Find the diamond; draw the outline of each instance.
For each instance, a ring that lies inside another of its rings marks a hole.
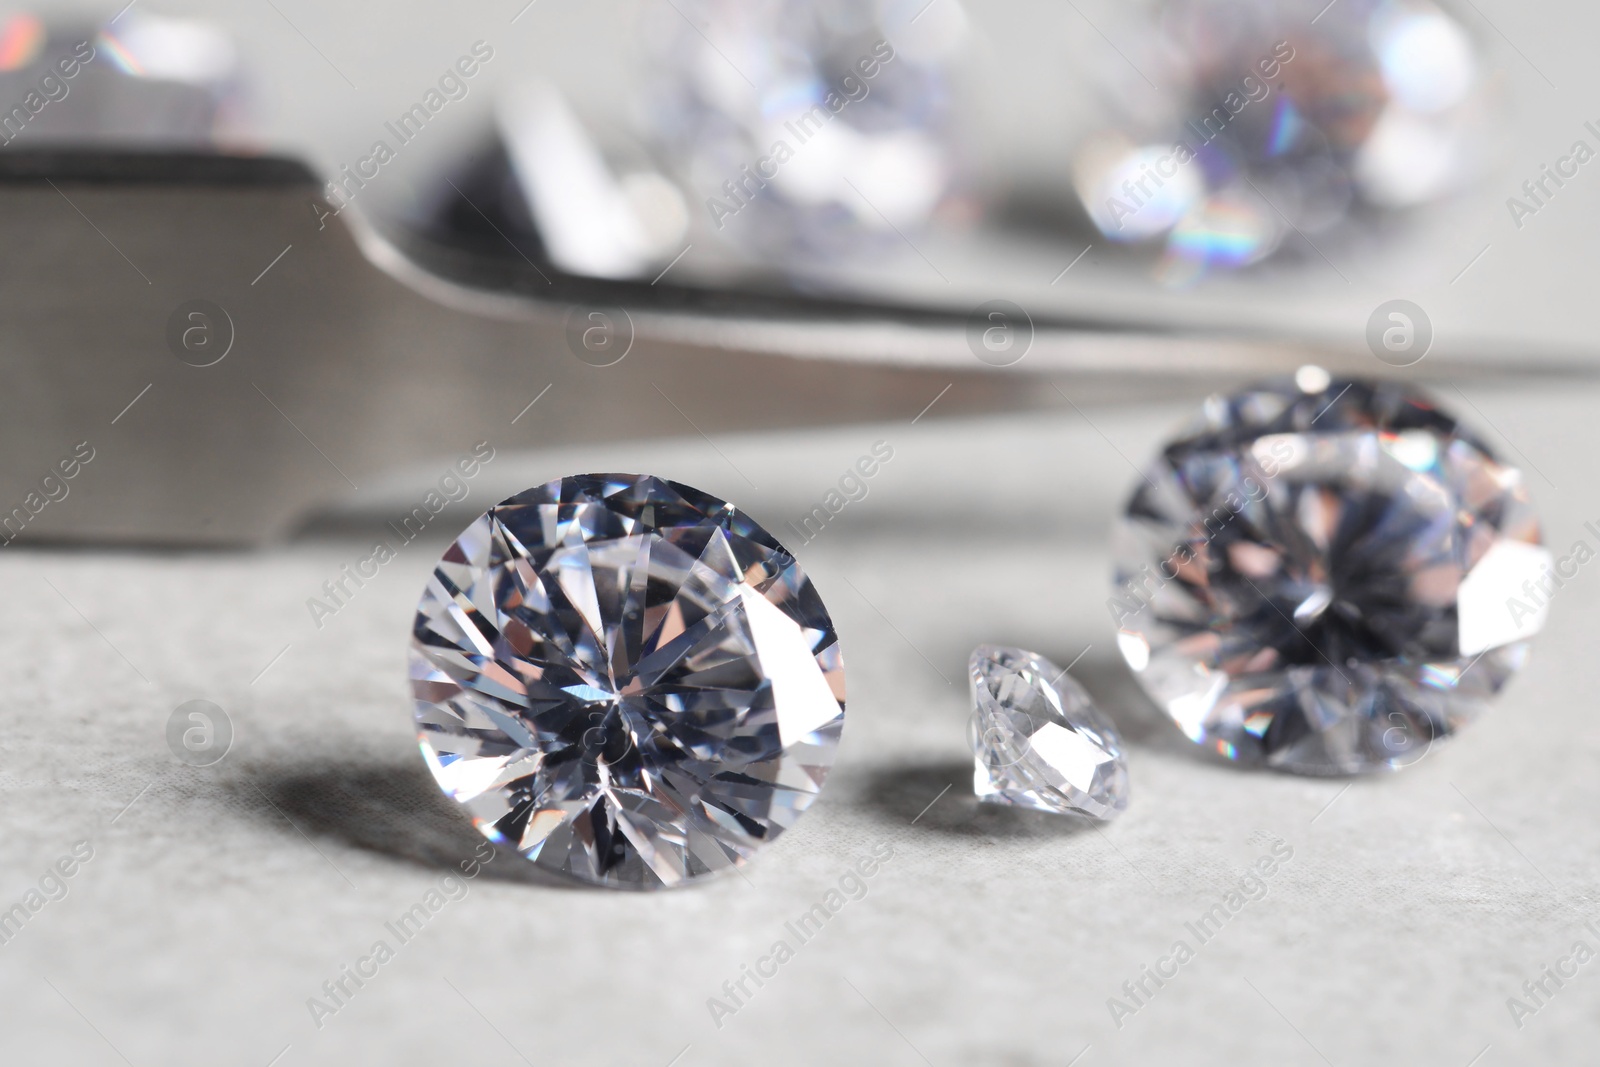
[[[443,791],[463,805],[481,832],[549,870],[606,887],[669,887],[741,864],[761,845],[780,835],[814,801],[833,759],[844,720],[844,678],[836,631],[818,594],[795,560],[771,535],[737,508],[691,487],[648,476],[601,474],[569,477],[537,487],[499,503],[469,526],[443,555],[424,591],[414,623],[411,674],[421,752]]]
[[[1324,372],[1306,373],[1207,399],[1198,420],[1167,445],[1133,494],[1116,531],[1116,591],[1108,606],[1119,627],[1119,646],[1144,689],[1193,741],[1235,761],[1312,774],[1344,774],[1396,768],[1413,763],[1478,714],[1520,666],[1543,614],[1515,608],[1551,565],[1523,479],[1475,436],[1409,386],[1331,379]]]
[[[1121,739],[1114,725],[1095,708],[1079,684],[1046,658],[1018,648],[979,646],[968,661],[974,708],[970,733],[975,757],[974,790],[980,801],[1109,820],[1128,806],[1129,786]]]

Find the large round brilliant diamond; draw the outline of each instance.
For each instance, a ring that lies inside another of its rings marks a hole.
[[[498,504],[468,527],[446,552],[425,589],[414,625],[411,674],[422,753],[444,792],[463,804],[482,833],[547,869],[608,886],[654,888],[728,869],[789,827],[816,797],[835,753],[843,722],[844,683],[836,630],[810,581],[777,540],[733,506],[685,485],[646,476],[584,475],[547,483]]]
[[[1329,380],[1318,368],[1306,368],[1294,378],[1208,399],[1197,422],[1168,444],[1137,487],[1117,528],[1117,586],[1109,607],[1119,623],[1119,645],[1144,688],[1191,739],[1232,759],[1306,773],[1349,773],[1406,766],[1476,715],[1522,663],[1529,638],[1544,620],[1538,590],[1550,565],[1522,477],[1422,395],[1400,384]]]

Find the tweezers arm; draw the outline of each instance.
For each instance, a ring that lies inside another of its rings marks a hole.
[[[1292,368],[1308,358],[1354,363],[1355,356],[1301,346],[1038,323],[1028,356],[1014,367],[993,368],[973,358],[960,317],[783,299],[751,299],[543,275],[482,278],[471,265],[400,248],[350,215],[328,215],[311,172],[290,160],[47,152],[0,157],[0,222],[8,263],[0,293],[5,418],[0,419],[0,539],[160,543],[254,543],[284,535],[318,506],[347,500],[378,473],[409,463],[457,455],[485,438],[504,449],[912,417],[939,396],[929,418],[1194,393],[1210,384]],[[591,306],[622,314],[634,336],[625,360],[605,368],[582,361],[570,340],[570,317]],[[195,300],[216,309],[193,319]]]

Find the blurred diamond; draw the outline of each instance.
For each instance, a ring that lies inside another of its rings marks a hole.
[[[1143,687],[1191,739],[1234,760],[1312,774],[1352,773],[1408,765],[1476,715],[1524,661],[1527,640],[1544,621],[1538,587],[1551,566],[1521,474],[1422,396],[1401,384],[1334,380],[1312,367],[1295,377],[1208,399],[1197,422],[1167,444],[1132,496],[1116,534],[1116,590],[1109,605],[1120,626],[1119,646]]]
[[[642,272],[651,251],[646,229],[590,135],[557,88],[544,82],[525,82],[505,92],[496,103],[497,123],[514,173],[551,260],[565,271],[598,277],[623,278]]]
[[[968,38],[961,1],[854,0],[680,0],[674,4],[642,3],[637,21],[647,76],[635,110],[646,137],[686,191],[696,238],[785,270],[804,262],[828,262],[843,251],[902,241],[900,232],[915,231],[951,196],[957,155],[950,143],[953,60]]]
[[[0,99],[9,110],[0,115],[0,139],[15,150],[56,147],[202,151],[253,148],[254,134],[248,87],[232,37],[210,21],[175,18],[129,9],[100,28],[80,21],[22,13],[0,20]]]
[[[1128,806],[1129,786],[1121,739],[1114,725],[1095,708],[1082,688],[1064,671],[1040,655],[1015,648],[979,646],[968,661],[974,709],[970,732],[975,756],[974,789],[980,800],[1043,811],[1111,819]]]
[[[1432,202],[1461,187],[1482,161],[1484,136],[1479,48],[1460,23],[1428,0],[1342,0],[1310,18],[1297,0],[1161,0],[1144,25],[1131,8],[1116,15],[1131,53],[1101,81],[1108,127],[1086,134],[1074,151],[1073,186],[1090,220],[1108,240],[1160,245],[1157,275],[1171,284],[1185,284],[1215,270],[1245,267],[1285,250],[1320,259],[1307,236],[1383,222],[1383,213]]]
[[[810,581],[776,539],[733,506],[685,485],[645,476],[588,474],[551,482],[504,501],[473,523],[445,553],[427,586],[415,619],[411,674],[422,753],[442,789],[465,807],[482,833],[546,869],[607,887],[660,888],[737,866],[792,824],[815,799],[832,762],[843,722],[843,672],[834,626]]]

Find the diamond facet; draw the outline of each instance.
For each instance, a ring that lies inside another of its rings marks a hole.
[[[968,662],[974,710],[970,729],[975,758],[974,791],[981,801],[1109,820],[1128,806],[1129,786],[1121,739],[1114,725],[1095,708],[1080,685],[1043,656],[1017,648],[978,646]]]
[[[1108,605],[1119,627],[1119,646],[1143,687],[1191,739],[1233,760],[1312,774],[1352,773],[1407,766],[1474,716],[1520,666],[1543,612],[1517,612],[1526,581],[1538,581],[1550,563],[1521,474],[1419,393],[1402,384],[1330,380],[1324,372],[1302,374],[1207,400],[1197,421],[1167,445],[1134,492],[1116,532],[1116,591]]]
[[[470,525],[445,553],[425,589],[414,624],[411,671],[421,751],[442,789],[465,807],[482,833],[550,870],[606,886],[655,889],[728,869],[789,827],[816,797],[834,756],[843,722],[845,680],[833,622],[808,578],[778,541],[738,509],[699,490],[653,477],[603,474],[570,477],[530,489],[497,505]]]

